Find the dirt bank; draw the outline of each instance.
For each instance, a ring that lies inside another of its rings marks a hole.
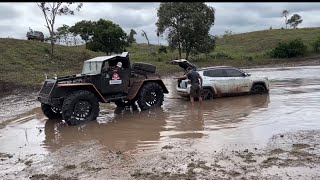
[[[218,151],[213,151],[205,154],[201,153],[194,149],[180,146],[182,145],[169,144],[161,147],[161,151],[154,153],[148,153],[135,156],[119,151],[110,151],[106,152],[103,148],[94,144],[86,143],[80,144],[76,146],[68,146],[41,158],[36,154],[27,156],[23,158],[16,154],[5,153],[1,153],[1,174],[4,179],[106,179],[143,179],[212,179],[213,176],[216,179],[320,179],[320,174],[316,169],[320,167],[320,131],[300,131],[274,135],[265,147],[241,148],[241,144],[236,144],[232,147]],[[15,168],[9,168],[16,164]]]
[[[320,57],[310,57],[306,58],[295,58],[283,60],[270,60],[270,63],[263,64],[259,65],[254,65],[254,64],[247,66],[243,66],[239,68],[242,68],[250,69],[253,68],[275,68],[280,67],[278,68],[285,67],[289,67],[306,66],[319,66],[320,64]],[[281,62],[276,62],[279,61]]]
[[[4,96],[0,97],[0,128],[5,125],[3,123],[8,120],[16,118],[19,114],[22,114],[28,111],[30,111],[30,109],[34,108],[40,105],[38,101],[36,101],[37,93],[37,91],[30,89],[28,89],[24,91],[24,89],[17,89],[15,90],[6,92],[6,96]]]
[[[0,80],[0,98],[2,98],[6,96],[13,95],[23,95],[27,94],[34,93],[40,90],[41,86],[41,85],[28,86],[14,83],[15,82],[5,82]]]
[[[188,150],[182,150],[176,146],[171,146],[163,147],[163,153],[156,155],[145,156],[139,157],[138,165],[135,171],[131,176],[140,179],[210,179],[214,177],[217,179],[228,179],[232,178],[239,179],[305,179],[320,178],[320,173],[316,171],[320,164],[320,153],[319,149],[320,131],[301,131],[282,134],[277,134],[273,136],[265,147],[243,148],[236,148],[242,144],[236,144],[232,147],[218,151],[214,151],[207,154],[202,154],[196,151]]]

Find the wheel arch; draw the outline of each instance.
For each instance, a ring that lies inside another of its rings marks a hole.
[[[68,92],[68,94],[75,91],[82,90],[86,90],[94,94],[97,98],[99,102],[101,102],[105,103],[106,101],[99,91],[98,90],[93,84],[89,83],[79,83],[77,84],[59,84],[58,87],[63,89]]]
[[[141,90],[141,87],[148,83],[153,82],[157,83],[158,84],[162,87],[163,91],[163,93],[168,94],[169,92],[168,90],[161,79],[151,80],[146,79],[146,80],[141,81],[137,82],[136,81],[129,93],[128,98],[129,100],[136,99]]]
[[[203,86],[202,89],[209,89],[213,94],[214,97],[216,93],[216,92],[214,88],[210,86]]]
[[[265,82],[261,81],[256,81],[255,83],[254,81],[250,89],[251,91],[255,84],[256,85],[262,85],[266,90],[267,92],[268,90],[268,89]]]

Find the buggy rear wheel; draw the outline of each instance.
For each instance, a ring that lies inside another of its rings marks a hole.
[[[157,83],[153,82],[150,82],[142,86],[139,94],[138,101],[137,101],[140,108],[142,110],[150,109],[152,107],[159,107],[162,105],[164,98],[163,90],[161,86]]]
[[[73,93],[66,98],[63,103],[62,110],[62,114],[63,118],[69,126],[70,125],[76,125],[89,120],[96,120],[96,119],[99,114],[99,104],[98,99],[90,92],[85,90],[81,90]]]

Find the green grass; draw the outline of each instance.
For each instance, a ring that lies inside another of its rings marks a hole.
[[[44,79],[45,72],[52,77],[55,73],[59,76],[79,73],[82,69],[83,61],[98,56],[105,55],[105,53],[88,51],[84,46],[72,47],[57,45],[55,47],[55,55],[52,60],[49,55],[50,51],[50,44],[33,41],[0,38],[0,85],[4,83],[14,83],[19,85],[32,86],[40,84]],[[204,66],[229,65],[239,67],[262,66],[260,65],[273,64],[294,61],[294,59],[288,59],[282,60],[270,58],[265,54],[275,47],[279,41],[285,41],[292,40],[296,38],[301,38],[308,47],[308,57],[315,56],[310,45],[320,34],[320,28],[305,28],[301,29],[293,29],[287,30],[283,29],[259,31],[232,35],[218,39],[215,51],[207,55],[202,54],[195,56],[191,56],[189,59],[200,67]],[[134,44],[126,50],[130,53],[130,58],[132,62],[145,62],[153,64],[157,66],[157,72],[162,75],[169,74],[176,72],[181,72],[179,67],[169,64],[170,61],[178,58],[178,54],[177,50],[172,52],[168,48],[168,53],[158,53],[159,45],[153,45],[149,46],[146,44]],[[225,53],[233,59],[219,58],[218,53]],[[248,61],[248,57],[252,57],[252,61]]]
[[[225,53],[229,55],[235,59],[245,59],[250,56],[254,59],[258,59],[267,58],[266,53],[273,49],[280,41],[289,41],[297,38],[301,38],[304,43],[308,46],[308,51],[311,52],[312,50],[311,43],[316,40],[317,37],[320,36],[320,28],[304,28],[300,29],[278,29],[259,31],[239,34],[223,37],[225,38],[218,39],[217,43],[216,52],[221,52]]]
[[[84,60],[103,54],[101,53],[97,53],[84,49],[84,47],[76,47],[56,46],[55,51],[55,56],[52,60],[49,55],[50,49],[50,45],[46,43],[37,42],[33,41],[10,39],[0,39],[0,81],[5,82],[14,83],[22,85],[31,85],[41,83],[44,79],[46,73],[50,75],[57,74],[62,75],[66,75],[72,73],[78,73],[82,68],[82,64]]]

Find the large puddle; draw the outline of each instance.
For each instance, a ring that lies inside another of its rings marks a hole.
[[[40,110],[39,106],[8,121],[0,127],[0,152],[23,155],[32,154],[48,154],[69,145],[76,146],[82,143],[92,143],[101,146],[106,150],[119,150],[130,154],[145,153],[152,153],[160,150],[164,146],[172,144],[179,145],[182,149],[190,147],[197,149],[197,151],[204,152],[239,146],[252,147],[266,144],[271,135],[298,130],[320,129],[319,117],[320,113],[320,67],[305,66],[293,68],[276,68],[254,69],[247,70],[250,74],[268,76],[271,82],[269,95],[227,97],[203,102],[199,107],[197,101],[193,110],[188,100],[180,98],[176,93],[174,80],[166,79],[165,82],[170,93],[166,95],[163,106],[154,110],[138,112],[129,110],[117,111],[114,105],[109,104],[101,105],[100,115],[96,121],[89,122],[76,126],[67,126],[60,120],[47,120]]]

